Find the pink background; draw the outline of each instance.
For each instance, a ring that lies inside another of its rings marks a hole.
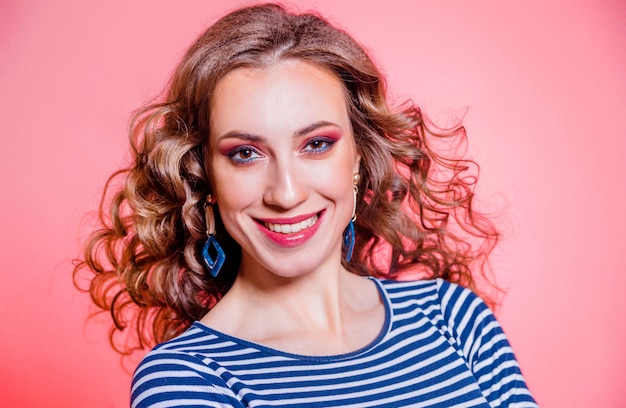
[[[300,9],[316,8],[367,45],[388,76],[396,99],[411,97],[436,119],[469,105],[466,123],[470,139],[469,154],[482,165],[480,192],[484,205],[499,212],[505,239],[492,258],[500,284],[509,289],[498,315],[513,344],[532,392],[543,407],[626,407],[623,370],[626,365],[626,238],[626,7],[619,1],[422,1],[305,0],[292,2]],[[86,323],[89,299],[73,289],[70,260],[78,254],[79,236],[86,234],[85,213],[95,209],[105,178],[123,163],[127,144],[126,125],[131,111],[161,90],[179,57],[198,33],[218,16],[246,1],[34,1],[3,0],[0,4],[0,98],[1,132],[0,159],[0,255],[3,269],[0,287],[0,405],[27,407],[127,407],[129,376],[107,343],[104,322]]]

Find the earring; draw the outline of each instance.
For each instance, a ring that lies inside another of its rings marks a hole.
[[[214,198],[209,193],[204,204],[206,225],[206,233],[208,238],[203,247],[202,254],[204,262],[209,272],[213,278],[217,277],[226,258],[223,250],[215,237],[215,220],[213,210]],[[215,258],[212,257],[210,253],[211,247],[214,254],[215,254]]]
[[[354,192],[353,211],[351,219],[348,225],[344,231],[343,241],[342,252],[343,257],[346,262],[350,262],[353,252],[355,241],[355,236],[354,221],[356,221],[356,211],[358,188],[358,184],[360,180],[360,174],[355,172],[354,177],[354,184],[353,186]]]

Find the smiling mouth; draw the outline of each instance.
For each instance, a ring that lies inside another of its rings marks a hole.
[[[289,234],[293,234],[309,228],[315,224],[319,217],[317,213],[311,217],[302,221],[296,223],[290,224],[281,224],[266,222],[264,222],[264,226],[271,231],[276,233]]]

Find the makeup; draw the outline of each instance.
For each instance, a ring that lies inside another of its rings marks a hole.
[[[290,248],[302,245],[308,241],[316,232],[320,225],[325,211],[319,213],[315,213],[289,218],[278,218],[257,220],[257,225],[260,231],[264,233],[268,238],[276,244],[282,247]]]

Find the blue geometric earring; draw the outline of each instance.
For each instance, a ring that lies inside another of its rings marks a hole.
[[[353,220],[350,220],[349,224],[344,231],[343,241],[342,252],[343,257],[346,262],[350,262],[353,252],[355,241],[355,233]]]
[[[206,225],[206,233],[208,238],[204,245],[202,252],[204,262],[209,272],[213,278],[217,277],[225,260],[225,254],[215,237],[215,220],[212,206],[214,202],[212,195],[208,194],[204,204]],[[210,253],[211,248],[215,256],[213,258]]]
[[[348,225],[344,231],[343,239],[342,252],[343,257],[346,262],[350,262],[352,256],[355,243],[355,236],[354,221],[356,221],[356,209],[358,189],[358,184],[360,180],[360,174],[355,172],[354,177],[354,186],[353,184],[354,192],[353,211],[351,219]]]

